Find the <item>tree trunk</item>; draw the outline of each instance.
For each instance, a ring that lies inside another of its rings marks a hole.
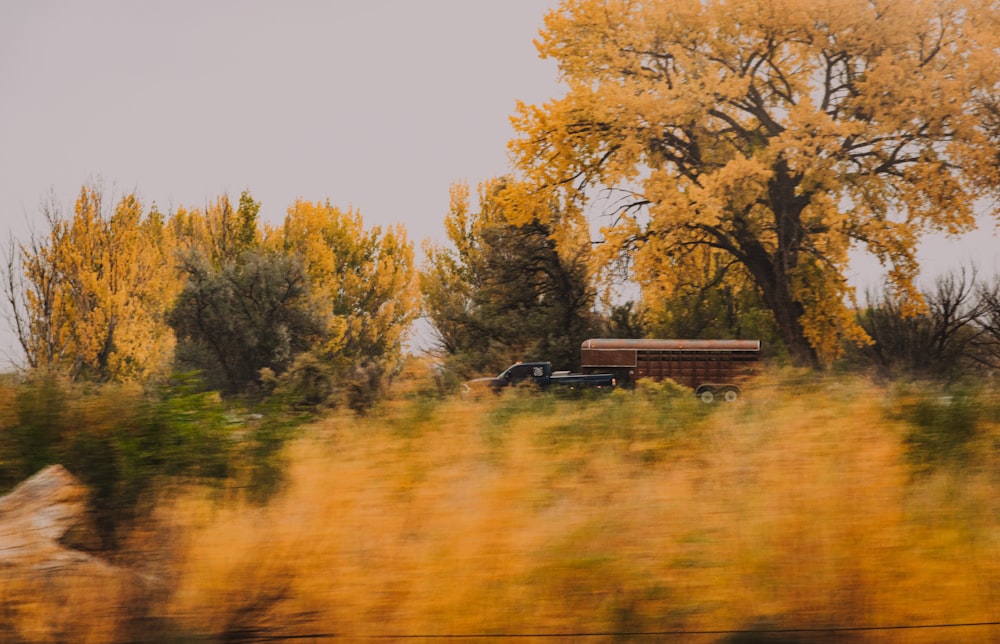
[[[770,293],[765,288],[763,295],[773,314],[780,334],[795,365],[818,369],[822,366],[814,348],[805,336],[801,322],[801,318],[804,312],[801,303],[794,301],[789,292],[787,285],[777,284]]]
[[[755,238],[745,237],[740,240],[743,260],[761,291],[762,297],[774,316],[776,325],[795,365],[816,368],[822,367],[818,355],[805,335],[801,320],[805,307],[792,296],[790,274],[779,265],[779,260],[772,256]],[[792,262],[786,258],[786,263]]]
[[[778,245],[772,256],[754,239],[758,256],[751,269],[763,291],[763,296],[773,313],[780,333],[795,365],[819,369],[822,365],[814,348],[805,336],[801,320],[805,311],[804,306],[792,294],[792,274],[799,262],[799,255],[803,247],[804,232],[802,224],[802,213],[810,201],[810,194],[799,192],[801,177],[791,172],[784,159],[776,161],[774,177],[768,182],[768,202],[773,213]]]

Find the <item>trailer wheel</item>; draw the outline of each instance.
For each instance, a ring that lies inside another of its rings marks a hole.
[[[730,387],[723,390],[722,395],[723,400],[728,403],[732,403],[736,401],[739,397],[739,390],[734,387]]]
[[[716,399],[714,390],[710,388],[705,388],[698,393],[699,398],[703,404],[713,404]]]

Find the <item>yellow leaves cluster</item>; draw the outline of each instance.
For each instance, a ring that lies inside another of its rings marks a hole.
[[[842,265],[825,263],[819,259],[811,258],[796,267],[793,285],[795,295],[805,306],[805,313],[800,319],[805,337],[815,350],[821,363],[828,364],[841,354],[844,341],[866,343],[869,339],[856,321],[853,312],[846,307],[845,303],[854,300],[854,290],[842,275]]]
[[[123,196],[108,215],[102,209],[103,194],[97,186],[84,187],[76,202],[72,218],[64,219],[52,214],[48,239],[21,248],[27,285],[25,315],[28,326],[21,338],[30,365],[106,382],[143,379],[164,372],[172,358],[173,336],[165,321],[166,313],[182,283],[171,268],[172,237],[155,207],[146,214],[134,193]]]
[[[400,358],[405,335],[419,308],[419,290],[415,277],[413,248],[402,225],[391,226],[384,231],[378,226],[365,230],[361,215],[353,211],[344,212],[327,202],[310,202],[298,200],[288,210],[281,228],[266,231],[265,245],[299,258],[310,278],[312,307],[327,324],[325,345],[317,349],[319,355],[343,367],[362,359],[383,359],[393,368]]]
[[[169,225],[178,243],[179,250],[184,253],[201,252],[216,266],[227,260],[235,259],[242,251],[260,244],[262,234],[259,226],[258,215],[260,204],[254,201],[248,192],[244,191],[236,208],[232,204],[228,195],[222,195],[202,209],[187,209],[181,206],[170,218]]]

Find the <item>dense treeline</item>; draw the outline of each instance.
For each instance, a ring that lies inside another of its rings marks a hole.
[[[369,386],[377,390],[400,363],[406,330],[419,311],[412,245],[401,227],[365,229],[360,213],[344,212],[327,203],[295,202],[280,226],[268,227],[259,222],[259,204],[245,191],[235,208],[226,195],[202,209],[180,209],[165,216],[153,206],[146,211],[135,193],[123,196],[111,205],[98,185],[83,186],[71,215],[64,216],[56,203],[44,208],[46,227],[12,249],[6,265],[5,287],[14,327],[30,371],[57,375],[73,382],[156,384],[171,373],[198,370],[208,388],[230,395],[266,395],[267,389],[300,379],[294,366],[307,364],[318,402],[344,402],[360,408],[371,403],[372,393],[356,391],[357,371],[367,370]]]
[[[793,363],[822,369],[872,339],[874,317],[856,314],[855,293],[847,278],[850,250],[866,249],[886,267],[885,308],[907,319],[932,314],[920,287],[916,248],[926,231],[966,232],[976,226],[976,215],[1000,215],[1000,67],[996,45],[1000,11],[981,0],[958,0],[943,7],[929,1],[885,13],[863,0],[788,1],[781,8],[756,0],[688,4],[672,0],[610,6],[601,0],[566,0],[547,14],[536,47],[558,65],[566,94],[538,106],[519,104],[513,118],[512,175],[483,183],[473,204],[467,187],[456,186],[447,219],[448,245],[430,246],[418,279],[411,245],[402,228],[365,230],[359,214],[321,203],[294,203],[281,226],[261,226],[258,204],[246,193],[234,207],[225,196],[203,208],[163,214],[128,195],[107,205],[99,188],[85,186],[69,218],[53,204],[45,212],[49,229],[12,250],[5,284],[18,336],[30,368],[54,369],[76,381],[119,382],[160,377],[182,365],[200,370],[212,388],[243,394],[283,380],[318,383],[315,397],[368,406],[397,365],[408,324],[418,315],[418,281],[440,349],[457,372],[492,370],[514,357],[549,357],[561,367],[574,367],[577,341],[589,335],[755,336]],[[591,215],[601,202],[606,217],[599,232]],[[632,298],[615,292],[623,276]]]
[[[645,299],[601,311],[600,277],[584,219],[574,227],[559,219],[555,200],[527,196],[511,178],[480,185],[477,211],[464,184],[453,186],[451,210],[445,219],[450,245],[427,245],[425,263],[418,272],[404,229],[365,229],[360,215],[322,203],[295,202],[279,227],[262,226],[257,202],[246,192],[235,206],[224,195],[206,207],[163,214],[129,194],[108,207],[99,186],[84,186],[71,216],[63,218],[54,204],[44,212],[48,230],[29,239],[7,260],[5,287],[28,368],[5,385],[0,444],[0,487],[7,489],[49,463],[64,463],[92,489],[95,522],[103,545],[114,546],[121,528],[143,512],[143,498],[160,482],[179,477],[209,482],[244,480],[251,495],[263,499],[280,484],[282,444],[314,410],[342,405],[361,412],[375,406],[405,359],[403,345],[409,327],[421,309],[435,332],[440,394],[461,377],[495,370],[518,358],[546,358],[563,367],[575,367],[581,340],[591,336],[762,337],[772,359],[782,361],[784,349],[773,317],[753,290],[714,281],[681,289],[658,300]],[[855,313],[868,341],[846,344],[837,366],[888,379],[926,379],[952,385],[993,375],[1000,366],[1000,281],[984,282],[973,268],[941,277],[922,297],[927,309],[915,311],[897,296],[872,294]],[[520,211],[526,207],[536,214],[528,221]]]

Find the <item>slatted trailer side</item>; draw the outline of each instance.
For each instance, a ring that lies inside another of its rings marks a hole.
[[[740,394],[740,382],[755,372],[760,358],[760,340],[694,340],[672,339],[589,339],[583,342],[581,349],[581,363],[583,373],[610,372],[615,374],[620,385],[630,386],[642,378],[657,380],[668,378],[692,388],[706,402],[712,402],[719,397],[728,401],[736,400]]]

